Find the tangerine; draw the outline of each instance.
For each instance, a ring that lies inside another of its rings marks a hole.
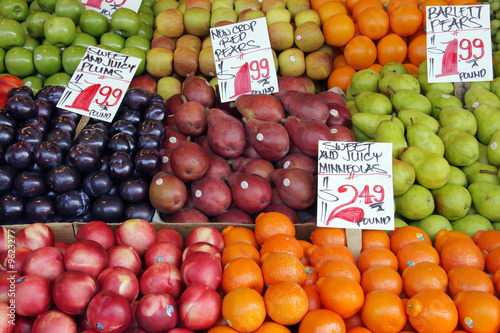
[[[222,314],[230,327],[240,332],[250,332],[254,331],[260,327],[266,318],[266,310],[264,300],[261,294],[253,289],[245,287],[241,287],[231,291],[225,295],[222,301]]]

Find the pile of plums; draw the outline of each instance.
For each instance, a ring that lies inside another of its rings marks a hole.
[[[149,201],[149,185],[153,176],[161,169],[162,158],[159,152],[165,133],[163,121],[166,114],[164,100],[160,95],[149,93],[142,89],[132,88],[128,90],[112,123],[92,119],[79,131],[82,115],[55,107],[65,89],[59,86],[46,86],[34,95],[30,87],[11,88],[4,110],[0,109],[0,220],[2,224],[42,222],[74,221],[85,222],[95,220],[114,222],[135,218],[151,221],[155,211]]]

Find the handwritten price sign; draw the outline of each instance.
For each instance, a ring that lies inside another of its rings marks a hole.
[[[343,142],[319,141],[318,168],[318,207],[317,226],[353,229],[367,229],[390,230],[394,229],[394,213],[392,167],[392,144],[388,143],[360,142]]]
[[[214,56],[216,66],[220,97],[222,102],[234,101],[238,95],[251,94],[263,93],[270,94],[278,92],[278,85],[276,71],[265,18],[258,18],[258,19],[212,28],[210,30]]]
[[[112,121],[120,105],[126,91],[142,59],[95,47],[89,46],[58,103],[57,107],[61,108],[86,116],[109,122]]]
[[[86,6],[86,9],[90,9],[98,12],[110,19],[112,15],[117,8],[124,7],[130,9],[136,12],[138,12],[141,2],[140,0],[84,0],[80,1]]]
[[[426,7],[427,47],[428,82],[458,82],[489,81],[493,80],[493,72],[490,24],[490,5],[468,5],[466,6],[430,6]]]

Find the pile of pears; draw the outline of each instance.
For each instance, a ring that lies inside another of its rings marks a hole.
[[[363,69],[354,74],[350,85],[346,91],[346,104],[352,115],[353,131],[358,141],[388,142],[393,144],[393,173],[396,226],[408,224],[417,226],[427,231],[432,239],[440,229],[463,231],[471,236],[478,230],[500,229],[500,77],[490,82],[472,82],[461,98],[455,95],[455,86],[452,82],[440,83],[428,83],[425,62],[419,67],[419,74],[409,74],[403,65],[395,62],[384,65],[380,72],[369,69]]]

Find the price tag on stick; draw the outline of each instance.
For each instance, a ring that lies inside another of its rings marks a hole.
[[[139,65],[142,60],[138,58],[126,55],[92,46],[89,46],[61,97],[57,105],[57,107],[71,111],[88,117],[110,122],[112,121],[118,109]]]

